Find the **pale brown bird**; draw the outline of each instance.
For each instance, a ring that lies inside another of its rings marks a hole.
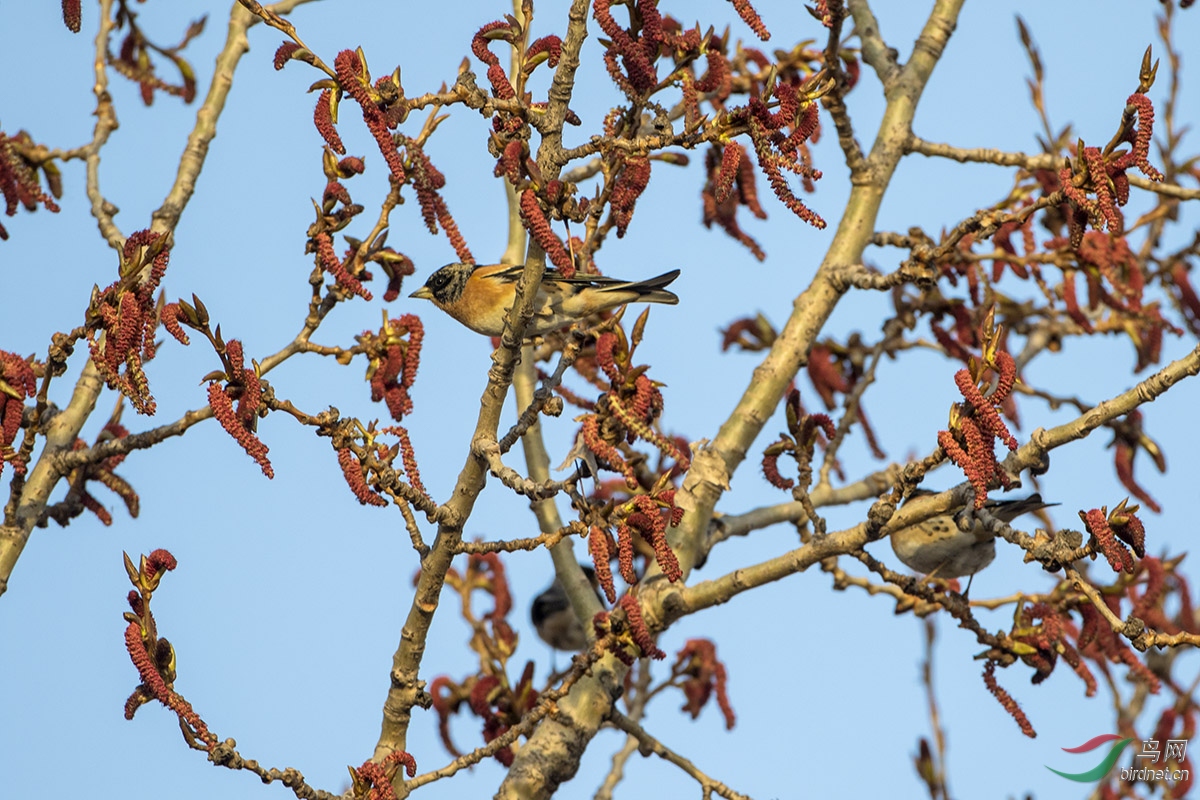
[[[583,317],[633,302],[678,304],[678,297],[664,288],[681,274],[674,270],[644,281],[634,282],[599,276],[578,274],[568,279],[554,269],[546,269],[533,306],[534,315],[525,331],[526,337],[540,335],[564,327]],[[453,263],[438,269],[411,297],[430,300],[440,309],[473,331],[490,336],[500,336],[503,331],[504,321],[516,298],[516,283],[525,266],[500,264],[479,266],[465,263]]]
[[[957,512],[933,517],[915,525],[908,526],[892,533],[890,537],[893,551],[903,564],[914,570],[935,578],[950,579],[973,575],[988,566],[995,558],[995,536],[977,520],[967,531],[960,530],[957,523]],[[1007,523],[1024,514],[1059,504],[1044,502],[1038,493],[1022,499],[989,501],[984,507],[994,516]],[[932,493],[920,489],[914,496]]]

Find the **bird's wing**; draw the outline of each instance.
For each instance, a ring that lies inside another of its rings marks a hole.
[[[603,276],[577,273],[573,277],[568,278],[554,268],[546,268],[542,280],[543,284],[557,284],[565,288],[569,286],[589,286],[598,287],[626,283],[626,282]],[[515,283],[524,271],[524,265],[518,264],[503,269],[493,273],[491,277],[511,283]]]
[[[569,278],[556,269],[547,267],[542,278],[543,284],[557,284],[562,288],[575,287],[584,288],[588,287],[604,290],[621,289],[632,286],[647,290],[660,289],[668,285],[679,276],[680,270],[676,269],[645,281],[638,282],[592,274],[584,274],[580,272]],[[492,274],[494,278],[515,283],[519,278],[524,269],[524,265],[514,265]]]

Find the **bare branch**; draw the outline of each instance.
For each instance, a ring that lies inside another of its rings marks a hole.
[[[908,151],[932,157],[946,158],[962,163],[985,163],[1001,166],[1016,166],[1031,171],[1042,169],[1056,169],[1062,165],[1062,158],[1046,154],[1033,155],[1009,152],[987,148],[960,148],[945,144],[929,142],[911,133],[905,147]],[[1126,175],[1131,185],[1168,197],[1183,200],[1200,200],[1200,189],[1188,189],[1174,184],[1152,181],[1142,175],[1130,174]]]
[[[625,732],[638,741],[639,751],[644,755],[654,754],[677,766],[694,779],[701,785],[704,797],[710,797],[712,793],[731,800],[749,800],[749,796],[738,793],[722,783],[713,779],[700,770],[689,760],[681,756],[665,746],[657,739],[648,733],[636,722],[613,708],[610,713],[609,721],[616,727]]]

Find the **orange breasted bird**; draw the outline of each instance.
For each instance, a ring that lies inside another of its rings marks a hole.
[[[568,279],[556,270],[546,269],[535,299],[532,318],[525,331],[527,338],[559,329],[589,315],[634,302],[678,304],[678,296],[664,288],[678,277],[680,270],[674,270],[644,281],[626,281],[602,276],[577,274]],[[515,304],[517,281],[524,269],[523,265],[480,265],[453,263],[438,269],[411,297],[430,300],[440,309],[473,331],[490,336],[501,336],[508,310]]]

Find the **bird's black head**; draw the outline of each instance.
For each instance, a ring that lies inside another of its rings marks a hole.
[[[475,268],[474,264],[460,263],[453,263],[440,268],[429,277],[423,287],[411,296],[433,300],[444,305],[453,303],[461,297],[467,282]]]

